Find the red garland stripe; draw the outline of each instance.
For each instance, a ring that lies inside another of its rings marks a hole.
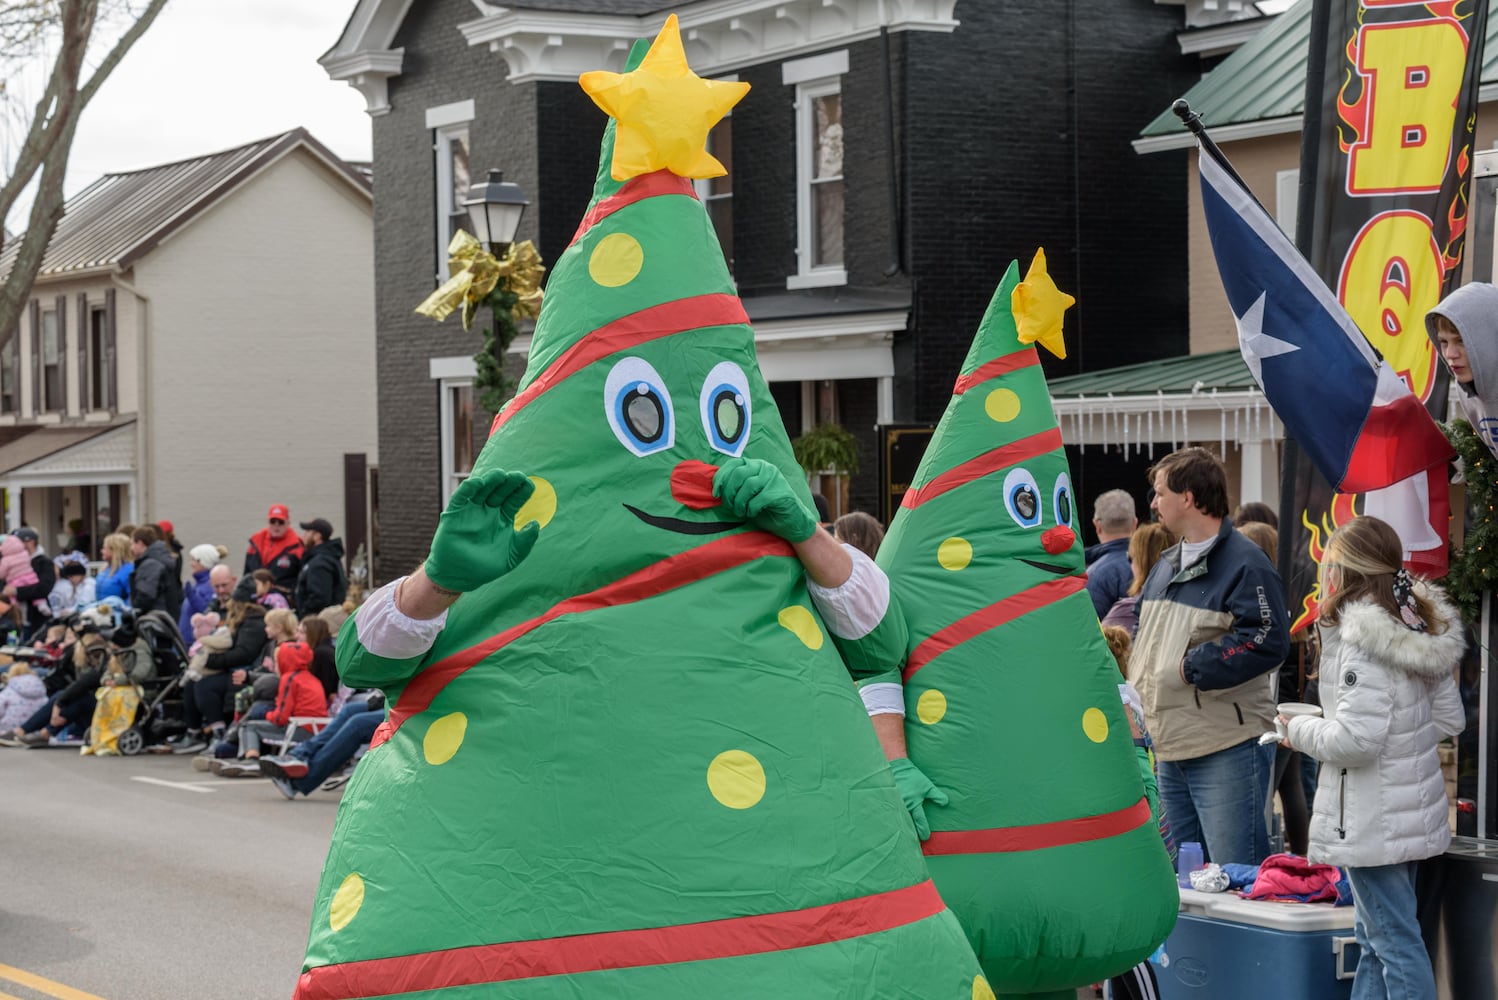
[[[942,654],[983,633],[1084,589],[1086,575],[1073,575],[1048,580],[969,614],[935,633],[917,645],[909,657],[902,676],[906,683],[916,673]]]
[[[542,394],[589,365],[610,355],[667,336],[703,327],[748,324],[749,320],[738,297],[728,293],[710,293],[665,302],[616,319],[581,338],[505,406],[492,422],[490,435]]]
[[[408,718],[427,709],[436,696],[458,677],[486,657],[542,625],[561,616],[631,603],[650,598],[762,557],[795,555],[788,542],[767,533],[755,531],[723,537],[657,562],[591,592],[563,600],[538,617],[522,622],[480,643],[430,664],[413,678],[371,740],[371,750],[389,739]]]
[[[1132,806],[1110,813],[1061,821],[1024,826],[968,831],[933,831],[929,839],[922,844],[922,853],[928,856],[1016,852],[1043,849],[1100,840],[1126,833],[1150,820],[1151,814],[1147,800],[1142,798]]]
[[[912,509],[936,497],[1004,468],[1064,447],[1059,428],[1049,429],[998,447],[943,472],[921,486],[908,489],[900,505]]]
[[[1034,348],[1030,347],[986,362],[972,372],[960,376],[954,386],[954,395],[961,395],[980,384],[996,377],[1040,364],[1038,354]]]
[[[766,953],[825,944],[882,932],[937,915],[946,908],[930,880],[910,887],[801,910],[646,929],[605,932],[539,940],[483,945],[313,968],[301,975],[293,1000],[349,1000],[553,976],[711,960]]]
[[[597,203],[585,214],[569,245],[574,244],[594,225],[616,212],[643,199],[659,195],[684,195],[696,198],[696,192],[690,181],[667,170],[661,170],[629,180],[619,191]]]

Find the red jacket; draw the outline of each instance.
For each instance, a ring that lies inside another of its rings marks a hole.
[[[286,725],[293,716],[326,716],[328,703],[322,684],[310,670],[314,651],[304,642],[287,642],[277,649],[277,663],[281,678],[274,707],[266,716],[267,721],[277,725]]]
[[[272,540],[268,528],[263,528],[251,537],[245,559],[245,574],[252,573],[255,569],[264,568],[272,572],[275,587],[288,593],[294,589],[301,567],[304,554],[302,542],[295,532],[288,529],[280,540]]]

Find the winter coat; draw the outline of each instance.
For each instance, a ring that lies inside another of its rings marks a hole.
[[[267,568],[273,574],[273,585],[284,593],[291,594],[295,588],[303,559],[303,546],[301,540],[294,532],[289,530],[279,540],[271,539],[268,528],[263,528],[250,538],[245,560],[244,573],[248,575],[258,568]]]
[[[193,634],[191,619],[193,615],[206,612],[215,599],[215,593],[209,581],[210,569],[204,569],[193,574],[193,581],[184,587],[182,607],[178,617],[178,624],[180,635],[189,636]]]
[[[251,604],[246,607],[245,614],[233,635],[233,645],[227,650],[210,654],[205,660],[204,669],[210,672],[218,672],[243,668],[250,669],[257,665],[257,657],[266,645],[266,634],[264,618],[265,610],[258,605]]]
[[[343,603],[347,590],[347,581],[343,566],[344,551],[342,539],[333,538],[308,550],[296,584],[295,601],[298,617],[316,614],[327,607]]]
[[[75,585],[65,577],[59,578],[48,596],[48,603],[53,616],[62,616],[80,608],[88,606],[96,602],[96,584],[94,579],[85,576]]]
[[[336,694],[340,683],[339,675],[337,669],[333,640],[329,639],[318,644],[314,649],[311,671],[319,680],[326,695],[330,698]]]
[[[48,597],[57,579],[57,575],[54,561],[39,547],[30,559],[31,568],[36,578],[35,582],[28,584],[18,584],[16,592],[17,599],[26,606],[28,616],[39,615],[44,619],[50,616],[50,608],[47,602]]]
[[[35,674],[23,674],[10,679],[0,694],[0,732],[8,732],[19,727],[48,700],[43,679]]]
[[[1381,866],[1439,856],[1450,843],[1449,810],[1436,747],[1441,738],[1462,732],[1465,716],[1453,673],[1466,648],[1466,636],[1458,613],[1438,589],[1420,583],[1418,589],[1437,603],[1437,620],[1428,632],[1416,632],[1370,601],[1343,607],[1338,627],[1322,627],[1321,694],[1325,717],[1295,716],[1289,723],[1290,744],[1322,761],[1310,829],[1310,861],[1354,867]]]
[[[1126,596],[1133,579],[1133,570],[1128,554],[1129,538],[1122,538],[1092,546],[1086,550],[1084,556],[1087,568],[1086,588],[1093,602],[1096,613],[1101,620],[1118,600]]]
[[[293,716],[323,717],[327,712],[327,698],[319,681],[310,671],[313,654],[311,648],[301,642],[289,642],[281,645],[277,652],[277,664],[282,678],[277,692],[275,705],[266,716],[267,721],[277,725],[286,725]]]
[[[126,561],[116,570],[112,570],[107,567],[101,571],[95,579],[96,599],[101,600],[110,597],[116,597],[128,603],[130,601],[131,581],[134,570],[134,563]]]
[[[1273,728],[1275,714],[1274,673],[1290,650],[1288,616],[1282,583],[1263,551],[1223,518],[1214,545],[1192,565],[1181,568],[1181,544],[1166,549],[1147,577],[1136,602],[1139,624],[1131,654],[1128,679],[1140,692],[1158,760],[1170,761],[1197,759],[1256,738]]]
[[[151,543],[140,557],[136,559],[131,588],[131,604],[140,614],[155,610],[166,611],[175,622],[180,614],[182,602],[182,586],[176,570],[176,563],[170,551],[164,543],[158,540]]]

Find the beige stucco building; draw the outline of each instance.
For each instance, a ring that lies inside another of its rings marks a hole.
[[[169,519],[185,545],[208,542],[226,545],[238,570],[248,535],[263,525],[269,503],[287,503],[294,521],[325,516],[352,552],[369,537],[368,476],[377,463],[372,200],[368,178],[299,129],[233,150],[103,178],[69,201],[18,327],[0,349],[0,477],[7,527],[34,526],[51,552],[80,527],[97,542],[115,524]]]

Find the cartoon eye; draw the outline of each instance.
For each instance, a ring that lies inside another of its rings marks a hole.
[[[1013,469],[1006,475],[1003,488],[1005,505],[1011,517],[1022,527],[1029,528],[1038,526],[1041,520],[1041,501],[1037,484],[1033,476],[1023,468]]]
[[[751,420],[751,407],[747,379],[739,366],[731,362],[721,362],[709,372],[701,394],[701,414],[708,441],[714,450],[733,457],[741,456],[748,439]]]
[[[672,447],[674,443],[674,426],[672,404],[663,379],[649,363],[639,357],[627,357],[618,361],[607,376],[604,393],[605,406],[610,425],[619,441],[636,456],[643,456]]]
[[[1057,476],[1054,491],[1054,502],[1056,522],[1059,526],[1071,527],[1073,518],[1073,504],[1071,483],[1067,474],[1063,473]]]

